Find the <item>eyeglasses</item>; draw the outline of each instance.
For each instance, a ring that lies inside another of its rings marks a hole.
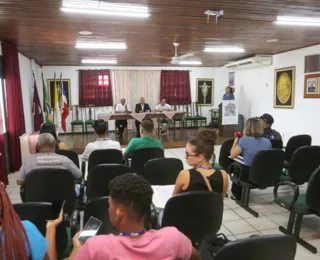
[[[194,155],[187,153],[189,152],[185,151],[185,154],[187,158],[191,157],[195,157],[200,155],[198,154],[192,154]]]

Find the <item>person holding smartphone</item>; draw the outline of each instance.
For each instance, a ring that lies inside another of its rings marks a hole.
[[[200,259],[199,253],[194,249],[190,240],[183,234],[174,227],[166,227],[159,230],[152,230],[146,231],[144,227],[144,216],[149,212],[152,201],[153,191],[149,182],[139,175],[131,174],[125,174],[115,178],[110,182],[109,213],[110,223],[120,231],[119,235],[101,235],[95,236],[89,239],[82,245],[78,238],[80,233],[76,234],[73,240],[74,248],[68,260],[87,260],[106,259],[110,260],[121,259],[166,259],[195,260]]]

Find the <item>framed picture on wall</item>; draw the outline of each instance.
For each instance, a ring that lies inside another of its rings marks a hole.
[[[214,79],[200,79],[200,78],[196,80],[196,95],[197,93],[196,99],[199,105],[204,106],[213,106],[214,100]]]
[[[49,98],[49,102],[52,108],[54,108],[54,79],[47,79],[47,85]],[[71,96],[70,83],[70,79],[62,79],[63,85],[66,92],[66,96],[69,109],[70,107],[71,109]],[[58,89],[59,90],[60,83],[60,79],[56,79],[56,86]],[[61,108],[61,104],[59,103],[60,108]],[[59,93],[58,93],[59,95],[61,94]]]
[[[228,77],[228,85],[230,86],[234,86],[235,82],[235,72],[229,72]]]
[[[304,98],[320,98],[320,73],[318,74],[313,74],[305,75],[305,79],[304,94]]]
[[[294,108],[295,76],[295,67],[289,67],[287,68],[276,69],[275,71],[274,80],[275,80],[274,85],[274,107],[277,108]]]

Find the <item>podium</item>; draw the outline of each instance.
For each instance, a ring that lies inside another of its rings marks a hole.
[[[237,125],[222,125],[222,117],[223,119],[222,110],[222,103],[220,103],[219,106],[219,124],[218,122],[219,128],[219,136],[223,137],[227,137],[234,138],[234,133],[237,127]]]

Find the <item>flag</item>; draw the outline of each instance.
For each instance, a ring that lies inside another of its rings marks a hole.
[[[66,131],[66,118],[67,118],[69,114],[69,110],[67,101],[65,89],[63,85],[62,78],[62,73],[60,77],[60,81],[61,99],[61,106],[63,109],[62,117],[61,122],[62,128],[65,133]]]
[[[50,103],[49,104],[48,93],[47,88],[46,88],[44,79],[43,74],[44,73],[40,73],[42,74],[43,93],[43,108],[45,115],[45,121],[48,122],[52,122],[52,111]]]
[[[59,85],[56,84],[56,75],[54,72],[54,121],[57,128],[61,127],[61,114],[59,106],[60,103],[59,102],[60,99],[59,94]]]
[[[34,125],[34,131],[39,131],[41,126],[42,125],[44,121],[43,118],[43,114],[40,101],[36,84],[36,81],[34,73],[33,72],[34,84],[34,88],[33,103],[33,107]]]

